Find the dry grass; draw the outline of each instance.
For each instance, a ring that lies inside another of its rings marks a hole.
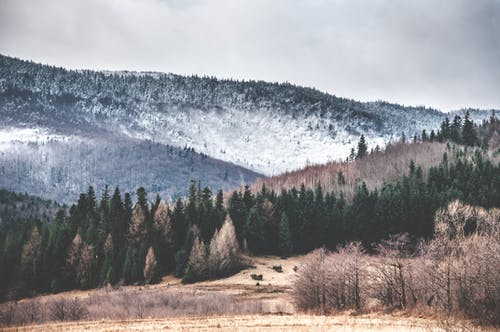
[[[295,315],[251,315],[179,317],[166,319],[128,320],[105,320],[84,322],[62,323],[56,323],[28,326],[14,329],[18,331],[26,331],[30,330],[45,331],[63,330],[68,331],[82,331],[86,330],[99,331],[129,331],[133,330],[150,331],[166,330],[175,331],[402,331],[479,331],[479,329],[470,324],[432,320],[414,317],[374,314],[355,316],[345,315],[325,316],[301,314]]]
[[[255,257],[253,267],[227,278],[186,285],[181,284],[180,280],[171,276],[165,277],[161,283],[147,287],[135,286],[128,286],[117,289],[108,288],[86,291],[74,291],[19,301],[16,305],[25,309],[19,311],[19,317],[15,328],[7,328],[4,320],[0,321],[6,330],[26,331],[30,330],[45,331],[61,330],[70,331],[90,330],[95,331],[154,330],[192,331],[233,331],[237,330],[252,331],[367,331],[473,331],[479,329],[464,321],[442,319],[424,312],[394,312],[390,314],[370,313],[355,316],[347,312],[327,316],[295,313],[292,294],[292,285],[296,278],[295,266],[300,270],[304,256],[285,259],[274,257]],[[63,299],[70,301],[76,298],[89,310],[84,321],[74,322],[55,322],[49,314],[48,310],[54,302]],[[263,280],[258,287],[250,275],[254,273],[263,275]],[[272,268],[276,265],[281,265],[284,272],[280,273]],[[0,304],[0,310],[5,311],[10,303]],[[38,308],[34,317],[31,308]]]

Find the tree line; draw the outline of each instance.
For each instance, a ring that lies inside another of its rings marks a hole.
[[[101,197],[97,199],[93,186],[89,188],[68,211],[60,209],[52,223],[35,221],[16,224],[3,230],[0,236],[1,259],[0,284],[2,297],[19,297],[41,292],[56,292],[74,288],[86,289],[108,284],[154,283],[167,273],[174,273],[186,282],[218,277],[233,273],[245,265],[244,254],[255,255],[270,254],[284,256],[306,253],[321,246],[331,249],[351,241],[360,241],[368,251],[373,250],[373,245],[393,234],[408,233],[412,239],[430,239],[433,235],[433,220],[436,210],[456,198],[468,203],[488,208],[498,206],[500,199],[500,165],[494,165],[479,148],[472,155],[461,148],[451,148],[444,154],[440,164],[429,169],[428,176],[424,178],[422,169],[412,162],[406,173],[393,183],[386,183],[379,189],[369,190],[365,183],[360,183],[352,200],[346,200],[342,193],[324,192],[320,183],[314,189],[307,189],[304,185],[277,193],[263,186],[259,192],[252,192],[248,187],[235,191],[225,200],[221,189],[214,195],[208,186],[202,189],[200,182],[192,181],[187,199],[179,199],[171,206],[158,197],[151,203],[144,188],[136,190],[137,200],[134,204],[129,193],[122,195],[118,187],[111,193],[107,186]]]

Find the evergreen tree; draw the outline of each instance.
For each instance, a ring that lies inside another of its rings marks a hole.
[[[437,138],[435,133],[434,130],[431,130],[431,132],[429,138],[430,142],[432,142],[436,141]]]
[[[182,200],[178,199],[174,208],[171,219],[172,225],[172,241],[173,251],[176,252],[181,248],[185,241],[188,230],[188,226],[185,217],[184,208],[184,204]]]
[[[478,141],[476,133],[474,129],[474,126],[473,121],[470,120],[470,116],[469,111],[467,111],[465,116],[462,135],[464,144],[469,146],[473,146],[477,145],[477,141]]]
[[[364,135],[361,135],[360,139],[359,139],[357,152],[356,159],[360,159],[366,156],[367,154],[368,149],[367,144],[366,144]]]
[[[279,252],[281,257],[284,258],[288,257],[292,252],[292,246],[290,229],[289,225],[288,218],[285,212],[282,212],[279,227]]]
[[[153,219],[153,229],[155,234],[153,244],[156,249],[158,262],[158,270],[162,273],[170,272],[174,266],[174,236],[172,216],[168,205],[161,200],[155,211]]]
[[[104,285],[108,284],[113,282],[114,274],[113,269],[114,255],[113,244],[113,240],[111,234],[108,234],[105,241],[103,250],[104,254],[104,257],[101,269],[99,280],[99,284]]]
[[[228,212],[230,217],[233,222],[236,232],[238,241],[241,247],[243,245],[244,233],[247,220],[248,212],[243,196],[238,191],[234,191],[229,200],[228,208]],[[247,196],[248,201],[251,196],[251,192]]]
[[[245,236],[247,241],[248,248],[250,252],[256,255],[262,253],[262,249],[263,245],[262,241],[264,236],[263,233],[263,229],[262,222],[259,210],[259,208],[256,204],[255,206],[251,208],[250,212],[247,219]]]
[[[21,257],[19,279],[20,280],[18,292],[21,294],[28,294],[31,288],[33,290],[37,288],[38,279],[37,278],[41,269],[42,257],[42,253],[43,253],[41,244],[42,239],[38,227],[34,226],[32,230],[27,242],[23,246]]]

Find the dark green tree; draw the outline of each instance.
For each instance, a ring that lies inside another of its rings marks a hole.
[[[291,254],[293,249],[292,244],[291,234],[289,225],[288,218],[284,211],[281,215],[279,226],[279,253],[282,258],[286,258]]]

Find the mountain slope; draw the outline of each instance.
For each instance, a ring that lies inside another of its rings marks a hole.
[[[59,133],[113,133],[139,139],[148,139],[173,146],[194,148],[198,151],[269,175],[299,168],[309,164],[323,163],[333,159],[345,158],[362,132],[371,146],[382,145],[404,132],[409,136],[422,130],[436,128],[447,114],[424,107],[408,107],[382,102],[363,103],[326,94],[314,89],[282,84],[249,81],[245,82],[154,73],[72,71],[1,56],[0,61],[0,112],[3,126],[42,126]],[[490,112],[472,111],[474,119],[486,118]]]
[[[185,194],[191,179],[201,179],[204,185],[208,185],[213,189],[229,189],[254,180],[261,175],[231,163],[211,158],[207,155],[196,153],[192,148],[179,148],[149,141],[114,135],[92,137],[79,135],[53,135],[41,130],[27,129],[0,129],[0,187],[29,193],[71,204],[77,199],[80,192],[85,192],[90,183],[98,190],[102,190],[106,184],[119,187],[123,191],[134,193],[139,186],[144,186],[148,192],[159,193],[164,199],[172,199]],[[8,140],[8,136],[20,138],[18,140]]]

